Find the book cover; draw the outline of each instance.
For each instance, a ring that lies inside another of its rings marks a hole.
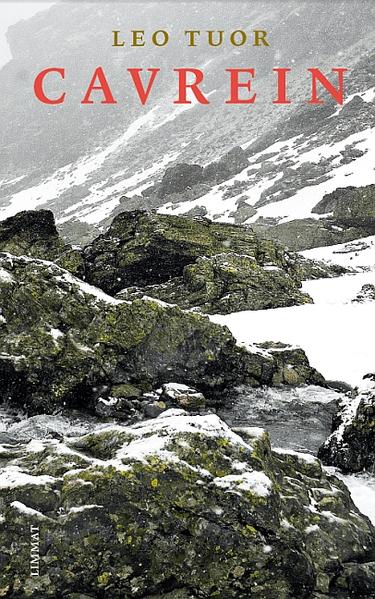
[[[371,0],[308,0],[77,2],[0,2],[0,598],[23,599],[375,599],[375,368],[373,347],[375,304],[375,8]]]

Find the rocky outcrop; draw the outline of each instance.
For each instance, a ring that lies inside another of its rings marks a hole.
[[[306,454],[272,451],[267,433],[257,428],[232,430],[215,415],[194,416],[180,410],[170,410],[158,418],[129,427],[113,425],[82,436],[43,440],[3,447],[0,491],[2,526],[0,534],[1,560],[0,588],[2,597],[16,599],[55,597],[165,598],[174,599],[202,598],[237,599],[254,597],[272,599],[311,599],[315,597],[351,597],[354,584],[357,598],[370,597],[375,580],[374,566],[375,532],[368,519],[356,509],[344,484],[335,477],[324,472],[318,460]],[[39,576],[30,579],[30,525],[39,530]]]
[[[305,219],[298,219],[275,225],[263,222],[261,219],[252,225],[255,231],[263,237],[280,243],[292,251],[302,251],[319,247],[335,245],[352,241],[366,236],[371,234],[366,227],[362,227],[363,223],[350,221],[344,222],[340,220],[331,218],[325,218],[319,219],[307,218]]]
[[[64,242],[59,236],[55,223],[52,211],[46,210],[30,211],[21,212],[1,222],[0,223],[0,252],[8,252],[15,255],[25,255],[36,258],[53,261],[77,275],[82,276],[84,269],[83,260],[80,252]]]
[[[239,146],[237,146],[228,152],[219,160],[208,165],[204,170],[204,175],[205,179],[211,182],[219,183],[231,178],[249,166],[249,162],[245,151]]]
[[[371,302],[375,301],[375,285],[371,284],[364,284],[361,289],[357,295],[352,301],[354,303],[362,303]]]
[[[375,219],[375,185],[369,185],[364,187],[351,187],[339,188],[330,194],[326,194],[323,198],[315,207],[312,212],[318,214],[332,213],[335,218],[349,218],[354,219],[358,218],[360,221],[365,218]]]
[[[219,160],[209,163],[205,168],[197,164],[182,163],[178,163],[171,167],[167,168],[160,183],[150,187],[143,192],[144,197],[163,199],[167,197],[173,201],[183,201],[204,195],[210,187],[231,178],[249,166],[249,162],[245,152],[240,146],[237,146],[225,154]]]
[[[24,405],[33,412],[47,412],[77,405],[92,409],[99,398],[111,396],[113,386],[129,384],[139,389],[138,395],[171,380],[195,387],[210,397],[219,396],[226,387],[245,380],[254,385],[288,382],[289,367],[297,374],[292,384],[308,380],[322,382],[323,378],[310,368],[304,352],[251,353],[237,346],[234,339],[228,330],[197,314],[184,312],[176,307],[167,307],[154,301],[137,300],[131,303],[117,300],[84,283],[53,263],[5,254],[0,257],[0,304],[1,308],[0,331],[0,398]]]
[[[250,281],[253,263],[254,283],[256,287],[256,275],[262,273],[265,281],[267,269],[257,270],[255,265],[262,267],[273,267],[283,270],[297,290],[300,285],[298,268],[300,260],[297,256],[289,254],[280,246],[271,241],[262,239],[249,228],[232,225],[214,223],[205,219],[196,219],[136,211],[122,213],[116,217],[107,232],[99,237],[90,245],[85,248],[86,280],[112,294],[131,286],[143,287],[156,284],[164,283],[173,278],[183,276],[185,267],[192,265],[200,258],[212,258],[220,254],[228,254],[228,262],[232,261],[238,276],[238,286],[241,286],[241,277]],[[212,264],[211,271],[216,264],[214,259],[210,262],[201,261],[196,269],[202,269],[205,264]],[[239,267],[241,260],[244,274],[240,276]],[[225,262],[225,258],[217,257],[217,263]],[[273,275],[269,274],[271,287]],[[191,266],[186,275],[194,270]]]
[[[141,288],[128,288],[119,293],[117,297],[124,299],[141,298],[145,296],[156,298],[169,303],[176,304],[185,309],[196,308],[205,313],[213,314],[217,313],[224,314],[245,310],[258,310],[289,306],[312,302],[311,298],[300,290],[301,283],[294,277],[290,275],[281,268],[274,265],[260,266],[253,257],[229,253],[224,253],[208,258],[200,258],[193,264],[186,266],[181,277],[171,279],[165,283]]]
[[[365,377],[356,397],[347,397],[342,403],[341,408],[333,423],[334,429],[331,435],[319,451],[319,455],[325,463],[339,467],[346,472],[357,472],[363,470],[374,471],[375,463],[375,375],[371,374]]]
[[[163,198],[168,195],[181,193],[194,186],[200,183],[204,180],[203,167],[199,165],[182,163],[184,164],[176,164],[175,166],[168,168],[165,172],[161,182],[157,189],[157,196]]]

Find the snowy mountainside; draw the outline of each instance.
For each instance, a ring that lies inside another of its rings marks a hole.
[[[357,270],[372,270],[375,266],[375,236],[370,236],[345,243],[332,246],[316,248],[301,253],[306,257],[315,260],[322,260],[329,263],[338,264],[344,267],[353,268]]]
[[[224,103],[228,93],[225,67],[249,65],[249,53],[226,44],[221,50],[202,45],[188,49],[178,41],[163,49],[161,65],[154,48],[148,45],[140,55],[125,51],[114,55],[105,32],[116,23],[134,28],[140,18],[149,27],[160,7],[153,3],[147,13],[141,5],[134,7],[134,15],[126,14],[123,4],[104,4],[100,9],[104,32],[98,32],[97,47],[93,50],[89,30],[95,16],[85,5],[78,5],[67,16],[58,5],[10,30],[9,37],[14,59],[0,71],[0,81],[7,89],[16,84],[20,91],[16,101],[5,95],[2,99],[3,161],[0,177],[0,218],[4,219],[20,210],[47,207],[53,210],[63,233],[77,241],[95,234],[91,229],[105,228],[118,212],[140,208],[150,208],[173,214],[202,214],[219,221],[248,223],[281,223],[310,216],[315,205],[327,193],[341,186],[375,184],[371,161],[375,148],[372,140],[375,123],[374,33],[375,11],[370,2],[335,2],[334,7],[321,2],[292,2],[232,3],[229,11],[221,4],[189,5],[190,26],[198,19],[209,28],[220,28],[225,21],[227,30],[238,28],[240,22],[247,31],[261,25],[269,30],[272,40],[271,48],[251,49],[251,65],[256,67],[258,101],[254,106],[229,107]],[[52,60],[64,63],[75,85],[70,102],[62,107],[44,109],[29,96],[30,78],[17,79],[22,63],[35,72]],[[305,70],[313,64],[329,72],[332,66],[350,66],[345,105],[341,108],[329,101],[323,106],[307,106],[309,84]],[[194,64],[205,71],[205,92],[211,103],[209,107],[192,104],[184,106],[172,105],[177,90],[170,72],[177,65]],[[79,106],[79,92],[99,57],[120,98],[118,107],[86,107]],[[146,68],[155,63],[162,68],[161,83],[146,106],[141,107],[124,78],[124,69],[134,65]],[[211,176],[202,181],[190,181],[179,193],[163,194],[160,185],[168,169],[181,164],[198,164],[211,170]],[[293,103],[289,106],[272,106],[275,84],[272,67],[292,65],[288,90]],[[17,40],[40,36],[43,31],[51,35],[56,47],[48,56],[40,42],[27,49]],[[180,5],[171,4],[166,20],[176,39],[181,28]],[[229,162],[228,151],[241,147],[244,158],[228,175],[222,166]],[[90,59],[82,62],[89,70],[77,69],[77,58],[87,55],[90,47]],[[15,123],[23,129],[23,144],[14,139]],[[308,52],[305,43],[307,31],[311,32]],[[290,39],[291,28],[296,34]]]

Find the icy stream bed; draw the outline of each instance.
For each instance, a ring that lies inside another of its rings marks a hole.
[[[291,448],[296,451],[316,454],[319,448],[329,435],[331,431],[332,416],[337,412],[337,402],[343,396],[335,391],[315,386],[305,386],[296,388],[266,388],[256,389],[249,387],[242,387],[237,389],[232,401],[223,409],[219,411],[220,417],[233,427],[244,426],[257,426],[265,428],[270,434],[273,447]]]
[[[331,390],[313,386],[305,386],[294,389],[254,389],[246,387],[236,389],[232,399],[225,408],[219,411],[219,416],[232,427],[247,426],[261,426],[270,433],[272,447],[314,454],[330,433],[332,417],[341,394]],[[75,412],[68,416],[60,415],[40,415],[27,417],[21,413],[2,406],[0,410],[0,444],[12,444],[16,445],[31,441],[35,444],[46,438],[62,438],[66,436],[82,435],[90,431],[104,428],[113,423],[100,421],[95,417]],[[355,475],[343,475],[334,469],[329,468],[346,483],[358,508],[375,522],[375,478],[365,474]]]
[[[343,395],[334,391],[314,386],[305,386],[293,389],[285,389],[265,388],[261,389],[243,388],[238,389],[233,401],[224,409],[219,411],[220,417],[233,427],[256,426],[261,426],[269,432],[273,448],[278,448],[316,455],[320,446],[330,434],[332,417],[335,412],[337,402]],[[338,476],[347,486],[357,507],[375,523],[375,476],[368,474],[357,474],[345,475],[336,469],[328,466],[327,470]]]

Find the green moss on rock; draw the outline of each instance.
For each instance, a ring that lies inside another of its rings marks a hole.
[[[30,586],[28,547],[20,548],[30,522],[30,514],[21,506],[32,507],[22,486],[0,490],[4,528],[0,535],[4,565],[0,577],[3,596],[17,599],[79,595],[136,599],[140,597],[179,599],[298,598],[310,599],[317,593],[347,585],[358,579],[363,588],[371,584],[375,576],[368,558],[374,547],[374,530],[367,519],[356,510],[344,485],[334,477],[324,473],[318,461],[303,455],[273,453],[268,436],[257,429],[246,429],[233,432],[216,416],[192,416],[170,412],[156,419],[129,427],[117,427],[93,433],[66,445],[61,441],[44,441],[48,455],[82,451],[89,463],[77,470],[66,462],[66,470],[49,484],[56,501],[45,503],[43,484],[35,485],[33,505],[40,530],[40,576],[34,589]],[[26,473],[31,463],[27,456],[17,458],[17,464]],[[33,462],[44,461],[43,453],[33,454]],[[4,466],[6,470],[15,466],[10,459]]]

